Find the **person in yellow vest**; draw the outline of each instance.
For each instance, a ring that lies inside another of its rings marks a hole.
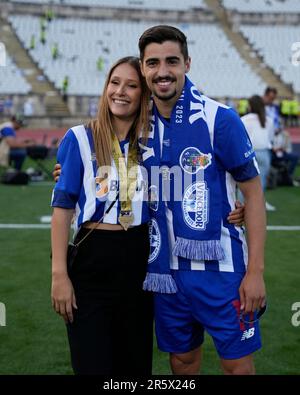
[[[53,45],[51,50],[52,54],[52,59],[55,60],[57,59],[59,55],[58,45],[57,43],[53,43],[55,44]]]
[[[46,24],[47,26],[46,19],[44,16],[40,18],[40,30],[42,31],[46,30]]]
[[[290,101],[287,99],[283,99],[281,102],[280,109],[281,115],[283,119],[285,127],[286,126],[289,124],[290,110]]]
[[[54,17],[54,13],[52,9],[50,7],[45,13],[45,18],[46,18],[48,22],[51,22],[52,21]]]
[[[104,63],[104,61],[102,57],[100,56],[97,60],[97,70],[99,71],[103,71]]]
[[[248,111],[248,100],[246,99],[241,99],[240,101],[239,99],[238,106],[238,112],[240,116],[245,115]]]
[[[290,101],[290,108],[291,122],[291,126],[298,126],[299,115],[300,111],[300,106],[298,101],[295,97],[295,99]]]
[[[69,85],[69,77],[67,76],[65,76],[62,83],[62,89],[63,101],[65,102],[67,101],[67,97]]]
[[[29,49],[31,50],[35,49],[35,35],[31,35],[30,44]]]
[[[46,42],[46,35],[45,30],[41,30],[40,33],[40,41],[44,46]]]

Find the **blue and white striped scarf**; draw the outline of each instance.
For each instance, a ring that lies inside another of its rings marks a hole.
[[[174,233],[176,241],[173,251],[173,255],[195,260],[219,260],[224,259],[224,253],[220,243],[221,233],[222,207],[222,194],[217,165],[210,136],[214,126],[209,123],[206,116],[203,99],[194,85],[186,77],[184,89],[172,111],[170,122],[161,118],[154,103],[153,105],[152,121],[153,125],[147,145],[144,149],[143,158],[144,166],[148,169],[151,195],[156,197],[150,204],[152,218],[150,226],[150,234],[151,250],[147,275],[144,284],[144,290],[166,293],[176,293],[176,285],[170,273],[169,260],[169,245],[166,221],[166,204],[172,213]],[[166,192],[162,191],[162,184],[170,186],[170,194],[166,198]],[[154,177],[153,169],[158,167],[162,170],[159,177]]]

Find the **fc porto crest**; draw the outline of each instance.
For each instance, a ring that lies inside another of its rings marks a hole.
[[[198,148],[194,147],[188,147],[182,151],[179,162],[182,169],[186,172],[190,174],[196,174],[199,170],[203,170],[207,168],[211,163],[211,160],[212,156],[209,152],[209,154],[205,154],[201,152]]]
[[[151,185],[149,188],[149,206],[151,210],[156,211],[158,210],[158,189],[156,185]]]
[[[182,203],[183,216],[186,223],[191,229],[201,231],[206,229],[206,225],[208,222],[209,193],[206,182],[202,181],[192,183],[185,191]]]
[[[160,251],[161,247],[161,234],[156,220],[152,218],[149,224],[149,228],[150,248],[150,254],[148,259],[148,263],[152,263],[157,257]]]

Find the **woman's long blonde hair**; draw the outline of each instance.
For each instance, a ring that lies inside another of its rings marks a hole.
[[[100,100],[96,119],[90,121],[88,125],[92,130],[97,161],[99,166],[111,166],[112,140],[112,135],[114,132],[112,124],[112,114],[109,108],[107,97],[107,88],[112,74],[116,67],[126,63],[132,66],[137,71],[141,85],[141,102],[136,117],[130,130],[130,137],[132,142],[133,140],[134,147],[138,148],[138,138],[142,135],[143,138],[147,138],[149,126],[149,106],[150,92],[147,86],[144,78],[141,73],[138,57],[129,56],[119,59],[111,68],[106,79],[102,96]]]

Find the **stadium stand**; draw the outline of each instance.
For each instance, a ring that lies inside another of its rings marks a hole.
[[[240,13],[296,13],[300,13],[300,2],[297,0],[250,0],[252,1],[246,0],[222,0],[222,4],[226,9],[236,11]]]
[[[14,74],[25,77],[21,84],[14,78],[0,77],[0,100],[11,93],[15,102],[22,106],[29,87],[35,97],[35,107],[38,114],[63,116],[70,115],[83,116],[94,115],[98,100],[99,93],[102,89],[108,68],[117,58],[129,54],[138,55],[137,39],[143,31],[151,25],[165,23],[177,26],[184,31],[188,38],[192,65],[189,75],[203,93],[222,101],[236,105],[241,100],[245,100],[254,94],[262,94],[267,85],[277,87],[279,100],[293,100],[300,91],[300,76],[295,67],[291,65],[291,44],[299,39],[300,4],[299,0],[172,0],[51,0],[17,0],[7,1],[3,0],[0,4],[1,14],[15,38],[24,48],[37,77],[44,78],[44,85],[35,77],[30,79],[24,72],[28,69],[15,59]],[[6,92],[2,88],[9,83],[17,85],[17,89]],[[47,21],[47,13],[50,9],[54,17],[51,22]],[[44,24],[43,34],[44,44],[41,43],[41,20]],[[20,102],[15,100],[18,95],[22,97]],[[57,98],[64,99],[63,105]],[[28,85],[25,94],[24,83]]]
[[[49,79],[59,89],[65,76],[69,75],[69,95],[78,95],[97,96],[102,89],[106,73],[109,67],[117,58],[130,54],[137,55],[138,51],[136,38],[148,27],[156,23],[129,21],[101,20],[94,21],[71,18],[66,19],[57,18],[48,25],[46,31],[46,45],[39,43],[34,49],[30,49],[30,39],[33,34],[39,37],[40,21],[36,16],[18,16],[10,16],[9,19],[19,38]],[[186,24],[178,25],[185,33],[189,39],[189,47],[193,63],[190,75],[204,93],[214,97],[240,97],[249,96],[263,89],[264,83],[240,57],[238,51],[234,48],[218,26],[211,24]],[[51,47],[57,42],[60,55],[56,60],[52,60]],[[96,65],[100,55],[104,60],[103,72],[99,72]]]
[[[24,95],[30,93],[31,87],[26,81],[22,75],[20,70],[16,66],[12,59],[6,53],[6,63],[5,67],[0,67],[0,94],[6,94],[10,95],[13,94],[17,94]]]
[[[263,58],[266,64],[272,68],[282,79],[287,84],[292,84],[294,91],[300,94],[300,73],[296,66],[291,62],[292,50],[292,44],[300,40],[300,27],[292,26],[247,26],[245,25],[240,27],[241,31],[251,44],[259,53]],[[299,3],[299,11],[300,9],[300,1]]]
[[[2,29],[9,29],[19,44],[19,48],[10,41],[0,40],[9,46],[7,68],[0,68],[0,118],[9,112],[1,112],[4,102],[13,102],[12,111],[22,112],[27,100],[34,104],[35,116],[30,117],[30,127],[21,132],[25,135],[34,135],[38,142],[52,148],[53,140],[59,140],[68,125],[95,116],[99,97],[109,66],[119,57],[130,54],[138,55],[137,39],[147,27],[160,23],[172,24],[180,28],[187,35],[192,64],[189,75],[203,93],[238,108],[238,103],[245,102],[252,94],[262,94],[266,85],[277,87],[279,100],[287,104],[290,113],[290,104],[300,92],[300,75],[297,68],[291,64],[291,43],[299,41],[300,0],[172,0],[15,0],[9,1],[1,0],[0,6]],[[300,129],[294,126],[300,123],[288,121],[294,118],[289,114],[282,119],[290,132],[294,150],[300,154]],[[14,56],[14,51],[20,54],[21,44],[32,65],[26,66]],[[44,46],[40,40],[42,18],[44,26]],[[35,76],[30,79],[26,72],[28,68],[34,69]],[[50,9],[54,17],[51,22],[47,21],[47,13]],[[63,82],[67,80],[67,84],[63,90]],[[54,126],[59,132],[56,137]],[[3,88],[9,84],[10,88]]]
[[[57,5],[67,5],[85,7],[106,7],[123,8],[127,8],[155,10],[185,10],[194,8],[201,9],[206,9],[207,7],[203,0],[187,0],[183,1],[179,0],[175,0],[171,1],[167,0],[153,0],[149,1],[143,0],[62,0],[52,0],[51,3]],[[30,4],[34,3],[39,4],[49,4],[49,1],[45,0],[12,0],[13,2],[18,3],[26,3]]]

